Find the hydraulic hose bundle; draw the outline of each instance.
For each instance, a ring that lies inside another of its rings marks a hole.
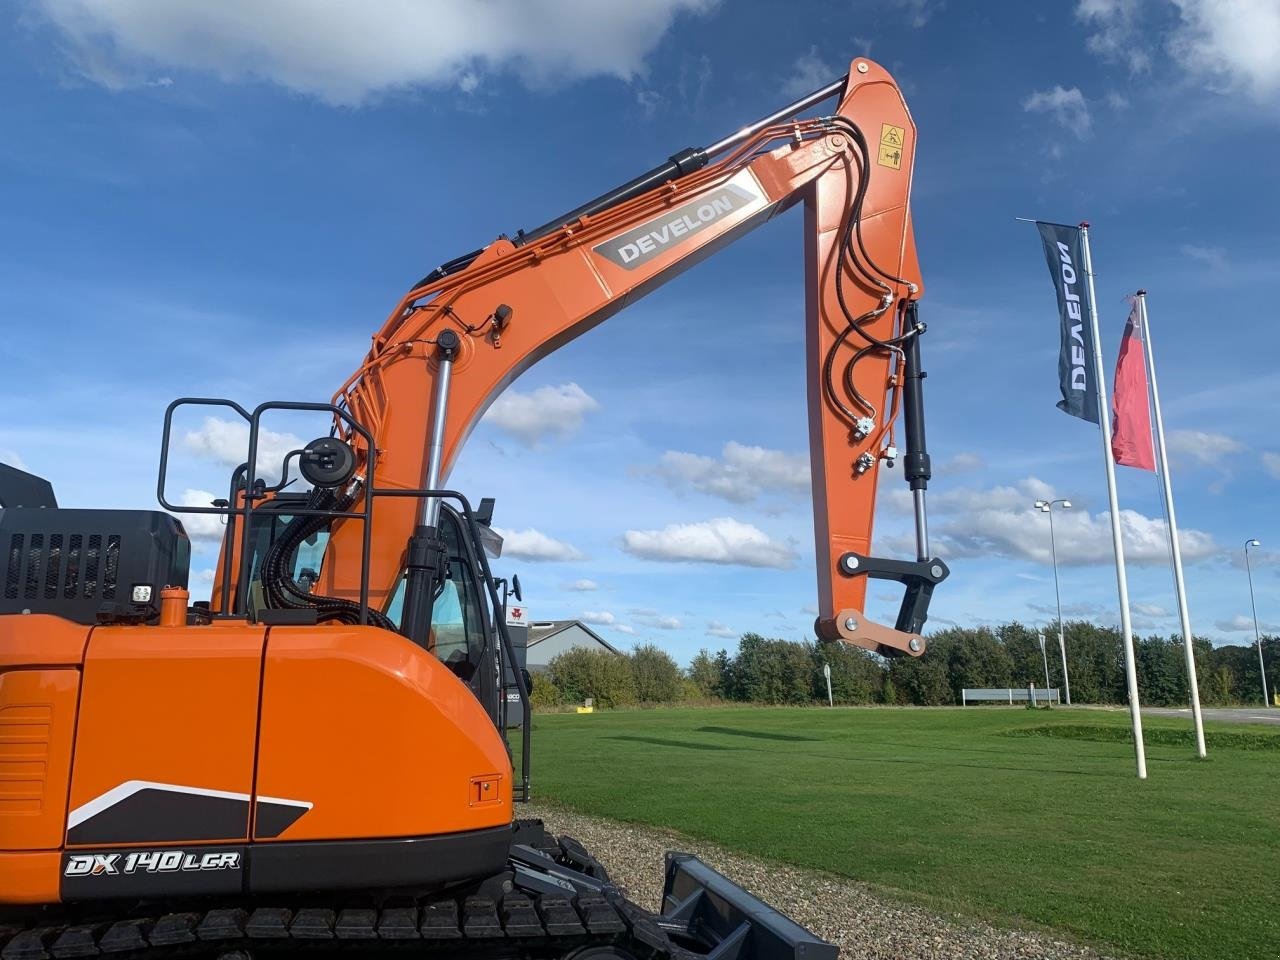
[[[294,515],[264,554],[259,574],[267,607],[275,609],[316,609],[319,622],[335,621],[353,625],[360,623],[361,606],[357,603],[339,598],[312,594],[301,587],[294,579],[291,572],[291,561],[296,551],[307,538],[325,529],[332,522],[332,515]],[[346,512],[358,498],[359,486],[354,484],[341,493],[331,489],[315,488],[306,503],[307,510]],[[381,612],[370,608],[367,613],[367,622],[371,625],[395,631],[395,624]]]

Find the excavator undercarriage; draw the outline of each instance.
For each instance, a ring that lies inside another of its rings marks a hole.
[[[632,903],[610,880],[606,869],[572,838],[547,835],[540,820],[514,823],[507,869],[485,879],[424,895],[403,891],[324,897],[233,898],[178,900],[144,900],[105,907],[100,903],[72,905],[25,915],[12,908],[0,913],[0,955],[6,960],[63,960],[100,956],[130,960],[288,958],[351,956],[370,949],[405,956],[466,957],[472,960],[577,958],[581,960],[736,960],[835,960],[836,950],[688,854],[668,853],[662,911],[656,915]]]

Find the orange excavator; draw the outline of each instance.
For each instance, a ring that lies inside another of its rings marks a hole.
[[[930,470],[924,432],[918,301],[922,292],[909,208],[916,130],[897,86],[881,66],[860,57],[846,76],[705,148],[680,150],[665,163],[567,214],[446,263],[413,285],[375,335],[365,360],[328,403],[267,402],[249,410],[229,400],[178,399],[165,414],[158,488],[161,511],[59,509],[49,483],[7,467],[0,476],[0,960],[45,960],[96,956],[233,958],[372,949],[481,958],[829,960],[836,950],[691,856],[669,853],[661,913],[633,905],[585,848],[513,813],[530,795],[529,686],[506,628],[488,555],[500,551],[489,499],[475,505],[445,483],[463,442],[491,402],[534,362],[797,202],[805,204],[808,390],[818,584],[817,636],[893,655],[920,655],[930,596],[949,571],[929,550],[924,501]],[[231,474],[225,499],[194,507],[170,502],[165,487],[175,413],[194,409],[239,419],[248,434],[245,462]],[[915,500],[917,558],[877,559],[870,550],[878,470],[900,459]],[[174,513],[217,514],[226,525],[211,601],[189,603],[189,540]],[[332,420],[329,434],[288,453],[266,481],[259,459],[264,415],[302,409]],[[898,581],[905,589],[896,624],[879,625],[863,612],[868,578]],[[801,117],[835,97],[834,114]],[[505,730],[522,720],[515,748]]]

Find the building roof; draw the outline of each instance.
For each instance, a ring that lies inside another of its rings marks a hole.
[[[580,620],[571,619],[569,620],[539,621],[530,623],[529,628],[527,647],[531,648],[542,641],[554,636],[574,626],[578,627],[586,633],[607,650],[620,655],[620,651]]]

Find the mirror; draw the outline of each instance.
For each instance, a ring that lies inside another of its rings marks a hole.
[[[512,584],[512,592],[519,603],[523,600],[521,589],[520,582],[518,575],[513,575],[511,582]]]

